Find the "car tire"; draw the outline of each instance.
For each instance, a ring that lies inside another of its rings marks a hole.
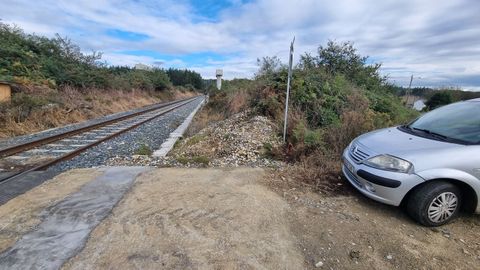
[[[407,211],[410,216],[422,225],[431,227],[443,225],[453,220],[458,214],[460,210],[462,199],[462,194],[460,189],[453,184],[445,181],[432,181],[434,182],[429,182],[414,190],[407,202]]]

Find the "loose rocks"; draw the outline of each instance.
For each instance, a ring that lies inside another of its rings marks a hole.
[[[117,157],[110,160],[109,165],[142,165],[160,167],[236,167],[240,166],[261,167],[278,167],[283,163],[269,159],[270,150],[280,145],[280,141],[275,132],[276,127],[267,117],[261,116],[252,116],[247,112],[243,112],[235,115],[225,120],[211,124],[193,136],[179,141],[176,146],[168,156],[164,158],[159,158],[144,156]]]

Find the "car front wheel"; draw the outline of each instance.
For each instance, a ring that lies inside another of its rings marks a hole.
[[[448,182],[442,181],[434,181],[426,184],[415,190],[414,190],[407,203],[407,211],[411,217],[423,225],[428,226],[439,226],[447,223],[454,219],[457,216],[460,209],[461,201],[461,192],[458,187]]]

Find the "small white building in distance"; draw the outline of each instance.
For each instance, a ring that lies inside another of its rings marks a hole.
[[[221,69],[217,69],[216,72],[217,84],[216,82],[217,86],[217,89],[220,90],[221,90],[222,78],[223,74],[223,70]]]
[[[138,70],[142,70],[151,71],[152,69],[153,68],[149,66],[144,64],[143,64],[140,63],[136,64],[134,68]]]
[[[425,102],[423,101],[425,100],[420,99],[416,101],[413,104],[413,108],[418,111],[422,111],[426,106]]]

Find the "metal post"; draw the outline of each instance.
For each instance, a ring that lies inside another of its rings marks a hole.
[[[409,107],[408,101],[409,103],[410,95],[411,87],[413,79],[413,75],[412,73],[409,85],[407,92],[406,102],[406,106]],[[413,103],[412,106],[413,108]]]
[[[292,73],[293,56],[294,52],[294,45],[295,37],[294,37],[291,43],[290,49],[289,60],[288,74],[287,83],[287,89],[285,105],[284,127],[283,134],[283,141],[285,144],[286,140],[287,125],[288,119],[288,109],[289,99],[290,85]]]

